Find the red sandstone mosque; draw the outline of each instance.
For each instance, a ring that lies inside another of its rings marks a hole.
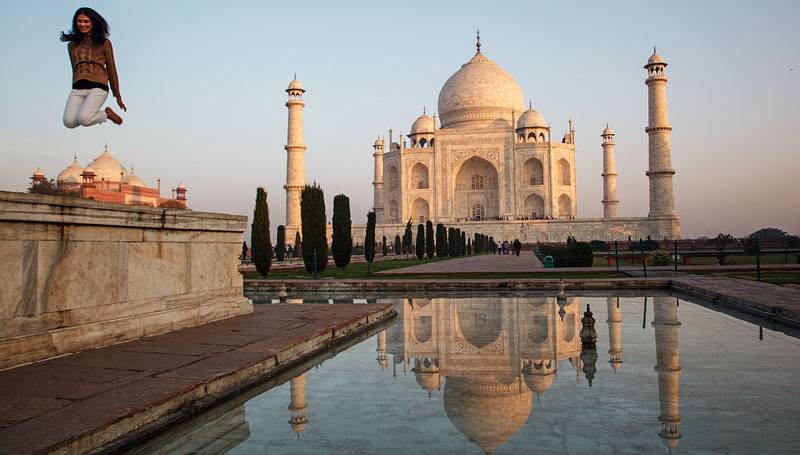
[[[160,196],[161,182],[159,178],[155,188],[150,187],[140,178],[136,175],[132,165],[130,172],[109,152],[107,143],[102,153],[84,168],[80,166],[75,155],[72,163],[59,173],[55,182],[59,192],[97,201],[123,204],[151,206],[155,207],[168,206],[173,208],[186,207],[186,188],[182,183],[172,190],[172,198],[164,198]],[[47,181],[44,172],[38,167],[31,178],[34,185]]]

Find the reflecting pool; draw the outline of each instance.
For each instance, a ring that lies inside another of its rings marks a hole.
[[[652,297],[513,297],[378,299],[378,303],[393,303],[399,315],[386,329],[332,357],[329,353],[181,425],[136,449],[135,453],[260,454],[339,453],[719,453],[800,453],[800,387],[797,382],[800,339],[664,294]],[[581,318],[590,306],[597,334],[596,349],[581,348]]]

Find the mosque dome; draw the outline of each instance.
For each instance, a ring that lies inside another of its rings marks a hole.
[[[291,81],[286,91],[293,90],[305,91],[300,82],[296,79],[292,80],[294,81]]]
[[[125,183],[135,187],[146,187],[146,185],[143,180],[142,180],[136,175],[135,174],[133,166],[130,173],[125,178]]]
[[[548,126],[546,122],[539,112],[533,109],[534,108],[529,108],[520,116],[517,124],[517,128],[532,128],[534,127],[545,128]]]
[[[424,113],[415,120],[411,127],[410,134],[417,134],[434,133],[435,129],[435,123],[434,118]]]
[[[609,127],[607,125],[606,127],[603,131],[601,136],[615,135],[614,131]]]
[[[514,78],[498,65],[484,56],[480,51],[480,45],[478,45],[478,52],[446,81],[439,94],[438,105],[442,129],[458,123],[476,121],[485,122],[500,121],[507,125],[511,122],[512,114],[519,115],[524,109],[524,96],[522,90]]]
[[[98,181],[102,180],[118,182],[120,181],[120,174],[122,174],[123,180],[129,173],[114,156],[109,151],[107,145],[106,145],[102,154],[93,161],[87,167],[91,167],[95,174],[95,180]]]
[[[519,431],[529,418],[532,402],[531,392],[524,386],[521,391],[516,381],[510,384],[494,383],[486,383],[459,378],[448,377],[445,387],[444,404],[446,414],[456,428],[487,453],[491,453],[506,442],[508,438]]]
[[[58,174],[57,179],[57,183],[62,184],[79,184],[83,181],[81,175],[84,169],[79,165],[77,161],[77,157],[75,155],[73,162],[67,167]]]

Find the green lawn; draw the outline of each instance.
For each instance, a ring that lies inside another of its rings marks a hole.
[[[800,272],[796,271],[788,271],[784,272],[778,271],[761,272],[761,281],[778,285],[791,284],[800,285]],[[743,279],[756,280],[757,276],[756,272],[733,272],[729,273],[711,272],[705,272],[701,273],[695,272],[695,274],[698,274],[714,276],[725,276]]]

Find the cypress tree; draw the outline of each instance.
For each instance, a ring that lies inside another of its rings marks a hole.
[[[293,258],[297,258],[301,257],[302,252],[301,241],[301,236],[299,231],[296,231],[294,246],[293,253]]]
[[[386,236],[382,236],[382,256],[386,256],[388,253],[387,240]]]
[[[410,218],[406,226],[402,241],[403,243],[403,254],[409,255],[413,253],[412,248],[413,236],[411,220]]]
[[[402,245],[400,236],[396,234],[394,244],[394,254],[397,255],[401,255],[401,249]]]
[[[364,255],[368,265],[368,271],[371,272],[371,266],[375,256],[375,248],[376,244],[375,240],[376,218],[374,210],[367,213],[367,224],[364,243]]]
[[[462,230],[460,238],[460,243],[461,255],[464,256],[468,254],[467,251],[466,233]]]
[[[333,204],[332,233],[332,251],[336,267],[343,268],[347,266],[351,259],[353,247],[351,228],[352,224],[350,210],[349,198],[345,194],[340,194],[334,197]],[[373,229],[373,256],[374,254],[374,227]],[[365,240],[365,255],[368,244]]]
[[[472,255],[473,253],[472,238],[467,238],[467,255]]]
[[[448,256],[453,257],[455,256],[454,240],[455,234],[455,229],[451,227],[447,229],[447,252]]]
[[[284,260],[286,255],[285,232],[285,228],[283,225],[279,225],[277,229],[276,248],[275,246],[276,254],[276,260],[280,262]]]
[[[425,246],[427,257],[430,259],[432,259],[435,253],[435,246],[434,231],[432,222],[429,219],[426,223],[426,227],[425,238],[426,242]]]
[[[323,272],[326,268],[328,256],[328,248],[326,232],[326,218],[324,196],[322,189],[316,184],[311,186],[307,185],[303,188],[301,195],[302,250],[303,259],[306,271],[312,274],[314,270],[314,257],[316,252],[316,268],[318,272]]]
[[[436,227],[436,243],[435,247],[437,257],[443,258],[447,256],[448,249],[447,246],[447,237],[445,228],[442,223],[438,223]]]
[[[269,212],[267,200],[267,195],[263,187],[258,187],[253,218],[253,222],[251,226],[251,252],[252,260],[259,274],[263,277],[267,276],[271,266],[272,252],[272,248],[269,229]]]
[[[419,224],[417,228],[416,247],[416,255],[418,259],[423,259],[425,255],[426,240],[425,235],[425,225]]]

